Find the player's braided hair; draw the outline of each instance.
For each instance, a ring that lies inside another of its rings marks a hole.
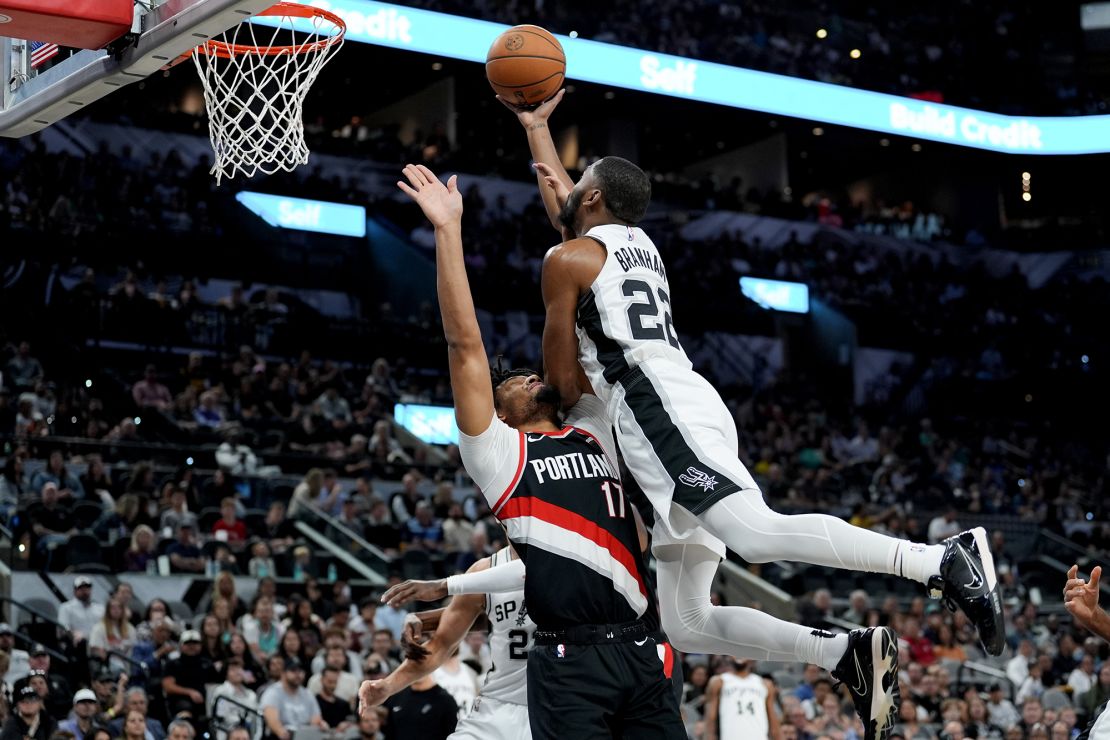
[[[496,390],[501,384],[514,377],[528,377],[532,375],[540,375],[540,373],[532,369],[526,368],[520,368],[508,369],[504,367],[503,356],[498,355],[494,364],[490,371],[492,388],[494,392],[496,401]]]
[[[644,217],[651,199],[651,180],[638,166],[626,159],[615,156],[607,156],[597,161],[592,167],[593,174],[597,179],[599,188],[603,195],[606,207],[615,218],[629,225],[635,225]]]

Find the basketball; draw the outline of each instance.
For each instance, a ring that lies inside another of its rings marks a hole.
[[[491,86],[500,96],[517,105],[526,106],[536,105],[553,96],[563,85],[566,69],[566,58],[560,42],[549,31],[534,25],[518,25],[507,30],[497,37],[489,49],[486,62],[486,75]]]

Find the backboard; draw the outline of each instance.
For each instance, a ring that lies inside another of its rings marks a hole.
[[[194,48],[274,4],[272,0],[136,0],[130,33],[123,34],[104,49],[79,51],[40,71],[32,62],[33,42],[52,39],[18,39],[0,36],[0,136],[16,138],[34,133],[126,85],[143,79],[174,62]]]

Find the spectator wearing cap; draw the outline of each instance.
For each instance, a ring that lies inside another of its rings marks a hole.
[[[186,714],[195,720],[203,716],[205,708],[205,684],[218,681],[218,675],[211,660],[201,654],[202,645],[200,632],[186,629],[181,638],[180,656],[166,664],[165,675],[162,680],[162,688],[172,714],[178,716]]]
[[[7,672],[2,677],[3,682],[10,686],[27,675],[30,670],[30,657],[27,651],[15,647],[15,634],[9,623],[0,623],[0,650],[9,655],[9,664]]]
[[[58,725],[58,730],[73,733],[75,740],[84,740],[93,728],[98,709],[97,699],[95,693],[89,689],[80,689],[72,698],[72,716],[68,719],[61,721]]]
[[[290,740],[293,732],[306,727],[315,727],[326,731],[328,727],[321,716],[316,699],[303,685],[305,670],[303,664],[299,660],[291,659],[286,661],[283,668],[281,680],[267,688],[259,703],[268,732],[281,740]]]
[[[93,589],[92,579],[87,576],[78,576],[74,579],[73,598],[65,602],[59,607],[58,616],[58,622],[71,634],[74,644],[79,644],[87,640],[95,624],[103,618],[105,610],[104,605],[94,601],[92,597]]]
[[[167,548],[166,552],[170,560],[171,568],[174,573],[204,573],[206,565],[206,561],[201,550],[196,543],[196,535],[195,524],[191,522],[182,522],[178,528],[176,541]]]
[[[33,675],[42,675],[52,698],[46,709],[50,710],[59,705],[64,712],[69,708],[69,699],[72,695],[72,691],[66,678],[51,670],[51,657],[45,646],[40,643],[35,643],[30,650],[29,665],[30,669],[28,675],[13,686],[16,691],[28,684]]]
[[[55,718],[65,716],[70,708],[70,694],[62,692],[68,690],[68,685],[63,689],[53,690],[50,679],[45,671],[32,669],[22,686],[17,687],[16,692],[20,691],[25,686],[30,686],[37,691],[42,701],[45,712]]]
[[[91,687],[95,694],[101,710],[107,719],[113,719],[123,707],[122,693],[125,689],[127,681],[126,676],[104,665],[92,678]]]
[[[121,735],[131,714],[136,712],[142,716],[145,727],[143,740],[166,740],[166,731],[161,722],[148,716],[149,710],[149,701],[146,691],[140,687],[132,687],[127,689],[122,698],[122,704],[115,707],[113,713],[114,717],[109,723],[108,728],[115,737]]]
[[[152,408],[160,410],[169,409],[173,403],[173,398],[168,388],[158,381],[157,368],[152,364],[148,364],[145,369],[143,378],[135,383],[132,387],[132,397],[138,407],[143,408]]]
[[[25,686],[15,694],[15,711],[11,713],[0,730],[0,740],[49,740],[56,728],[56,723],[45,711],[39,694],[32,686]]]
[[[1004,697],[1002,685],[998,683],[989,685],[987,707],[989,724],[997,726],[1004,730],[1008,730],[1019,722],[1021,717],[1011,701]]]

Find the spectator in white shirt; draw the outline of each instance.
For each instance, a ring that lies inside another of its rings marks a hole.
[[[14,633],[9,623],[0,623],[0,650],[9,655],[9,663],[7,672],[2,677],[3,682],[10,687],[14,686],[15,682],[28,675],[30,668],[30,657],[28,652],[14,647]]]
[[[936,517],[930,521],[927,532],[928,540],[930,544],[935,544],[951,536],[958,534],[962,529],[961,525],[956,521],[956,509],[950,506],[943,515]]]
[[[309,679],[308,686],[308,691],[314,695],[321,693],[322,673],[325,668],[334,668],[337,672],[337,683],[333,693],[338,697],[351,704],[357,696],[360,684],[359,678],[347,670],[348,656],[345,650],[341,647],[326,648],[324,666]]]
[[[258,698],[254,691],[244,686],[243,663],[240,658],[230,658],[227,663],[226,680],[215,689],[212,694],[212,702],[209,715],[221,719],[223,724],[238,724],[249,718],[249,714],[241,704],[255,711],[258,707]],[[219,701],[220,696],[234,700],[237,704],[227,701]]]
[[[1079,664],[1069,675],[1067,679],[1066,684],[1071,687],[1073,696],[1078,696],[1085,693],[1091,689],[1096,680],[1094,672],[1094,660],[1092,654],[1084,653]]]
[[[77,576],[74,581],[74,598],[65,602],[59,607],[58,616],[58,622],[71,633],[73,643],[77,644],[87,640],[95,624],[103,618],[105,605],[92,601],[92,580],[86,576]]]
[[[1022,639],[1018,646],[1017,654],[1007,662],[1006,669],[1006,673],[1007,677],[1015,687],[1020,687],[1029,673],[1029,663],[1036,659],[1035,650],[1032,641],[1026,639]]]

